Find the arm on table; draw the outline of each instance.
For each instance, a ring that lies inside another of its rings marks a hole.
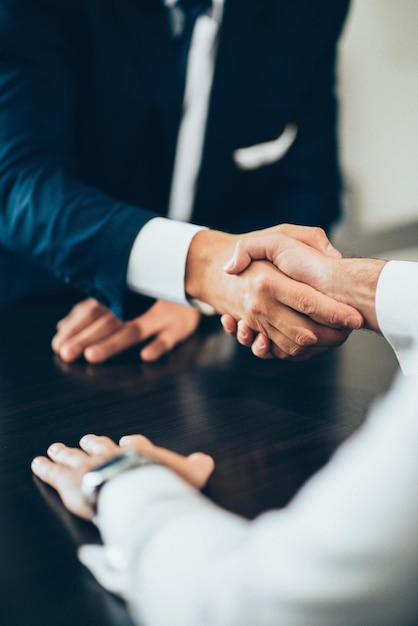
[[[273,624],[309,626],[388,626],[409,624],[418,609],[416,578],[418,570],[418,548],[415,539],[418,520],[418,501],[413,496],[418,476],[418,460],[415,443],[418,435],[416,379],[400,380],[386,400],[375,407],[366,423],[335,455],[329,464],[308,482],[285,510],[269,512],[250,522],[218,508],[168,469],[154,466],[126,472],[107,483],[100,492],[96,522],[102,535],[104,546],[83,546],[78,555],[103,585],[126,598],[135,619],[148,626],[178,623],[187,626],[199,624],[216,625],[269,626]],[[82,450],[74,450],[57,443],[48,450],[49,460],[43,457],[33,462],[34,473],[57,490],[67,507],[78,515],[92,517],[80,496],[81,476],[97,463],[120,452],[120,448],[105,438],[90,436],[81,440]],[[134,436],[124,441],[126,445],[165,463],[195,487],[203,484],[214,467],[210,459],[200,458],[197,480],[191,479],[193,459],[176,458],[172,465],[167,451],[157,454],[150,443]],[[391,452],[391,463],[386,462],[388,448]]]

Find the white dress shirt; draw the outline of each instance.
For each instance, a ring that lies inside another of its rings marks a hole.
[[[250,522],[219,508],[164,467],[154,466],[130,471],[109,482],[100,493],[97,523],[105,546],[83,546],[78,556],[104,586],[125,598],[135,619],[148,626],[405,626],[418,614],[416,583],[418,575],[418,500],[415,493],[418,480],[418,394],[416,377],[405,378],[399,374],[391,392],[373,407],[364,425],[340,447],[326,467],[309,480],[286,508],[264,514]],[[382,331],[395,348],[402,365],[412,374],[418,374],[414,353],[418,339],[417,308],[418,263],[389,262],[381,274],[377,291],[377,312]]]

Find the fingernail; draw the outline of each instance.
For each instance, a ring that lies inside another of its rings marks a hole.
[[[73,345],[71,346],[63,346],[60,351],[60,356],[65,360],[72,360],[80,356],[82,351],[78,345]]]
[[[156,361],[162,356],[163,356],[160,351],[151,347],[147,347],[140,352],[140,356],[143,361],[148,362],[152,362]]]
[[[346,327],[355,330],[353,329],[358,329],[362,327],[362,319],[356,316],[349,316],[346,320]]]
[[[85,444],[91,442],[94,437],[94,435],[92,434],[85,434],[80,440],[80,444]]]
[[[213,470],[215,466],[215,463],[213,458],[209,455],[205,453],[200,452],[196,452],[189,455],[188,460],[193,462],[194,461],[199,462],[199,463],[204,465],[209,469]]]
[[[52,443],[48,448],[48,452],[51,453],[56,453],[58,451],[59,447],[60,446],[56,443]]]
[[[38,458],[34,458],[31,463],[31,467],[32,469],[38,467],[42,464],[42,461]]]
[[[119,441],[119,445],[121,446],[125,446],[130,444],[131,440],[129,436],[123,436]]]
[[[84,351],[84,355],[87,360],[100,361],[104,360],[106,358],[106,354],[102,347],[89,347]]]

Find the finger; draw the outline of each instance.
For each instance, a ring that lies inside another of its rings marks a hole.
[[[271,343],[271,349],[270,351],[273,358],[277,358],[281,360],[290,360],[299,362],[300,361],[306,361],[310,359],[327,350],[327,347],[320,347],[322,348],[315,347],[307,348],[299,354],[293,355],[289,354],[273,343]]]
[[[255,235],[251,240],[245,240],[241,239],[236,243],[232,257],[224,264],[223,269],[227,274],[238,274],[248,267],[252,260],[267,259],[266,240]]]
[[[291,224],[282,224],[280,227],[281,232],[290,238],[295,239],[333,258],[342,258],[341,254],[331,243],[323,229],[319,227],[302,226]]]
[[[174,347],[184,339],[181,335],[180,337],[174,332],[170,330],[164,332],[160,332],[157,337],[141,350],[140,357],[145,361],[152,362],[157,360],[174,349]]]
[[[141,350],[140,355],[141,359],[150,363],[156,361],[169,352],[179,343],[179,341],[175,341],[172,335],[168,333],[160,333],[157,337]]]
[[[58,332],[54,337],[52,341],[52,347],[54,351],[58,353],[63,343],[73,336],[77,334],[109,310],[94,299],[90,298],[74,306],[69,314],[57,323]]]
[[[148,439],[141,435],[129,435],[121,438],[119,442],[121,447],[135,450],[152,458],[167,466],[196,488],[202,488],[206,483],[214,470],[214,460],[209,455],[199,452],[186,457],[167,449],[156,446]]]
[[[33,473],[44,482],[53,487],[56,488],[57,485],[60,479],[68,470],[65,466],[57,464],[45,457],[41,456],[33,459],[31,466]]]
[[[183,476],[189,482],[198,489],[202,489],[207,483],[215,468],[215,463],[213,458],[205,453],[197,452],[188,456],[186,460],[187,463],[186,472]]]
[[[85,470],[75,469],[52,461],[44,457],[35,457],[32,462],[31,469],[35,476],[56,490],[67,509],[77,515],[88,520],[92,520],[92,512],[86,503],[81,493],[80,484]]]
[[[364,320],[363,316],[354,308],[349,305],[339,302],[315,289],[309,285],[289,277],[286,273],[274,268],[268,262],[253,263],[247,271],[251,276],[250,289],[250,298],[247,297],[247,306],[253,314],[259,317],[261,312],[269,320],[279,320],[283,305],[322,325],[333,328],[354,330],[362,327]],[[259,331],[263,330],[250,322],[250,327],[255,328]],[[284,328],[282,322],[277,328]],[[271,301],[267,310],[267,303]]]
[[[256,335],[255,331],[252,330],[243,320],[239,320],[237,324],[237,339],[239,343],[247,347],[251,347],[255,339]]]
[[[284,224],[274,229],[266,229],[256,234],[249,234],[238,241],[235,247],[233,255],[223,267],[224,271],[231,274],[236,274],[240,273],[250,264],[251,260],[258,260],[267,259],[273,262],[282,249],[292,245],[292,241],[297,241],[323,253],[328,256],[336,258],[341,258],[341,254],[330,242],[323,229],[315,227],[306,227],[287,224]]]
[[[153,341],[152,341],[140,351],[140,356],[144,361],[151,362],[157,360],[174,349],[174,347],[189,337],[196,329],[200,320],[200,314],[194,315],[195,311],[192,311],[193,315],[189,315],[190,311],[186,309],[185,311],[181,312],[181,319],[170,320],[166,328],[159,332]]]
[[[221,316],[220,320],[224,330],[226,334],[227,334],[231,336],[236,337],[237,329],[237,323],[235,319],[230,315],[229,314],[225,314]]]
[[[179,341],[184,339],[196,330],[201,318],[201,314],[196,310],[173,303],[160,300],[158,300],[147,312],[135,320],[139,333],[140,340],[144,341],[166,330],[171,329]]]
[[[141,334],[137,325],[131,322],[127,322],[112,334],[100,341],[88,346],[84,351],[84,356],[87,361],[91,363],[101,363],[139,343]]]
[[[332,328],[346,328],[352,330],[360,328],[363,324],[364,320],[362,316],[357,310],[350,306],[339,302],[317,291],[308,285],[303,284],[291,279],[281,281],[280,290],[278,297],[282,303],[292,308],[322,325],[328,326]]]
[[[113,456],[121,452],[119,447],[111,438],[104,436],[99,436],[92,434],[85,434],[80,440],[79,445],[89,456],[99,456],[104,458]]]
[[[275,357],[271,351],[272,346],[272,342],[264,335],[260,333],[258,333],[254,341],[251,346],[251,350],[256,357],[264,359],[270,359]]]
[[[59,442],[49,445],[47,452],[49,458],[55,462],[71,468],[77,468],[88,464],[88,458],[85,452],[77,448],[71,448]]]
[[[120,320],[109,311],[106,312],[81,331],[64,342],[61,346],[59,353],[60,357],[66,362],[70,362],[75,360],[81,356],[88,347],[110,336],[119,330],[123,324]]]
[[[285,312],[286,322],[281,326],[285,329],[285,333],[272,326],[268,323],[266,328],[270,327],[268,334],[277,349],[272,349],[272,353],[279,358],[288,358],[297,359],[309,357],[317,354],[327,348],[339,346],[346,340],[350,333],[348,330],[341,330],[329,328],[305,319],[297,314],[289,310]]]

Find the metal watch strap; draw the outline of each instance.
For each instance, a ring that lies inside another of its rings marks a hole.
[[[126,471],[140,467],[151,465],[159,465],[159,462],[147,456],[134,451],[127,451],[115,457],[86,473],[83,477],[81,486],[81,490],[83,497],[94,513],[96,513],[98,496],[101,489],[108,481]]]

